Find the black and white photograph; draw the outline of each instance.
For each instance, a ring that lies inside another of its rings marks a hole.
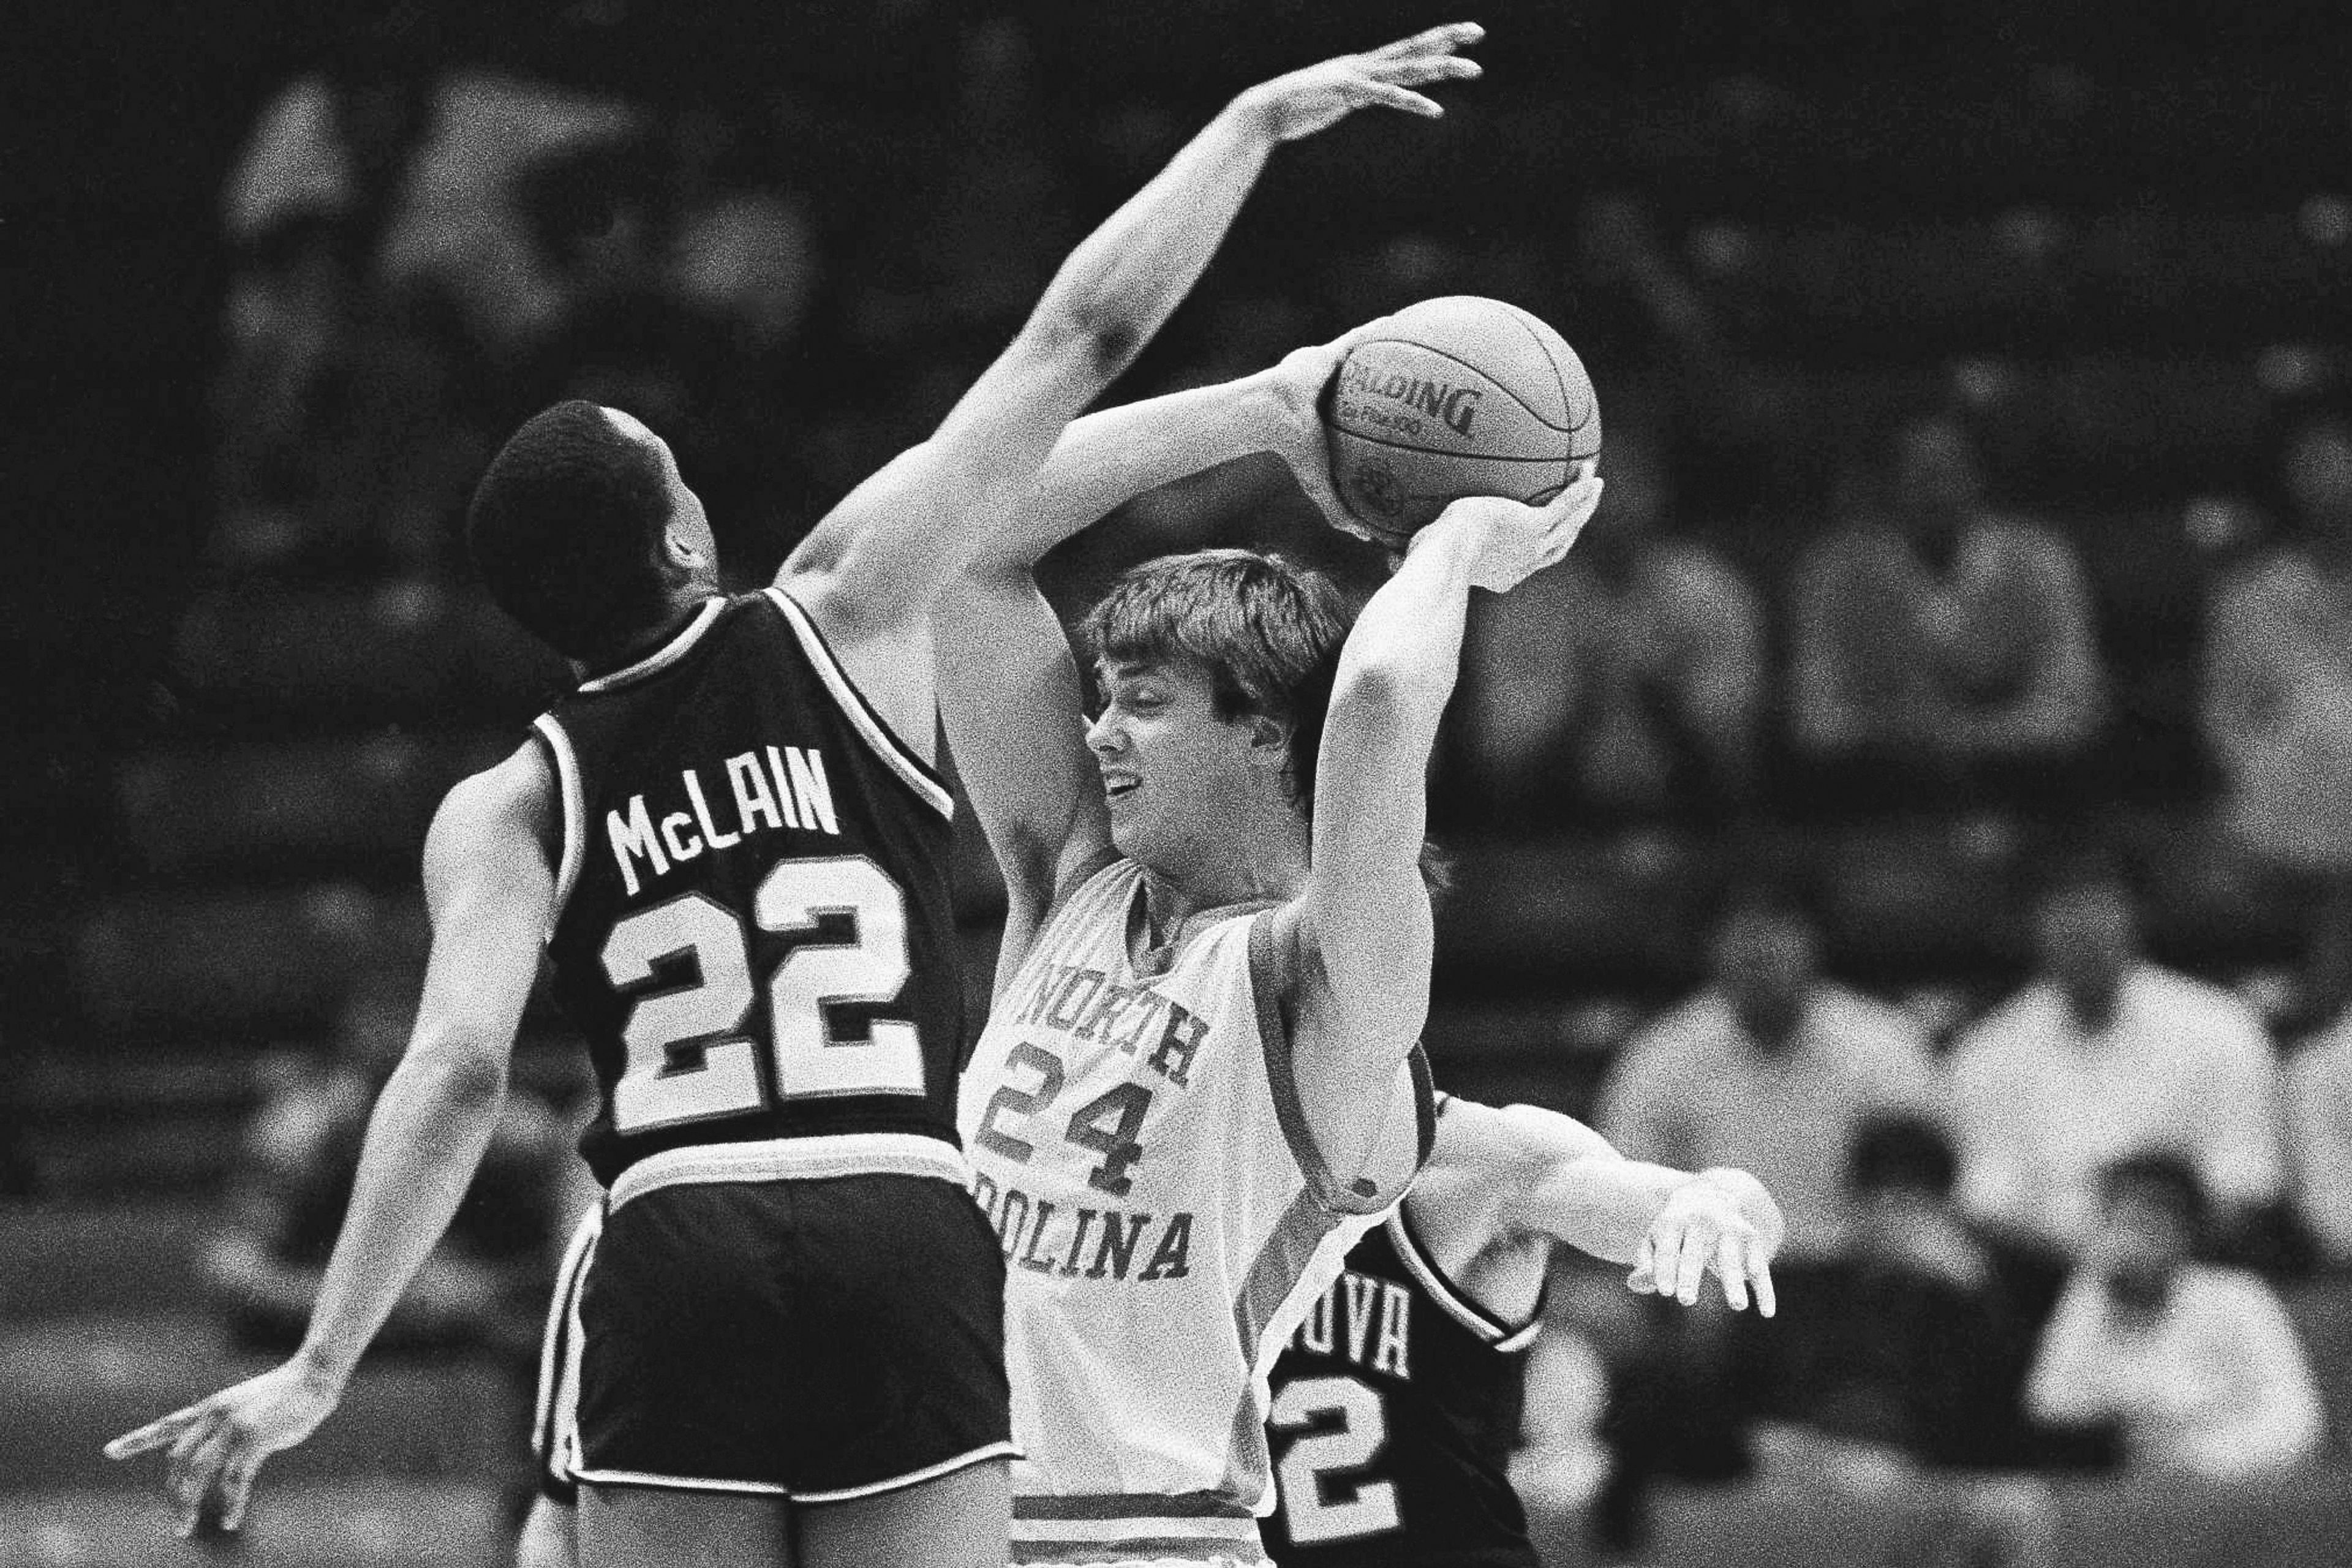
[[[48,0],[17,20],[0,92],[10,761],[0,786],[0,1568],[2334,1568],[2352,1531],[2352,9],[2303,0],[2187,13],[2105,0]]]

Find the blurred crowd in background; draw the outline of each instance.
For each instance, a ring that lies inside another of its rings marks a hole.
[[[1649,1482],[1781,1476],[1878,1496],[1921,1474],[2122,1470],[2225,1486],[2334,1463],[2352,1364],[2352,367],[2344,338],[2352,234],[2332,32],[2292,5],[2238,55],[2190,61],[2117,6],[1906,5],[1486,7],[1488,74],[1442,127],[1369,123],[1283,153],[1217,268],[1116,396],[1223,380],[1425,296],[1485,292],[1535,310],[1578,345],[1602,396],[1606,502],[1570,561],[1478,611],[1434,781],[1433,822],[1471,889],[1444,907],[1433,1053],[1443,1083],[1583,1114],[1633,1157],[1754,1171],[1789,1212],[1779,1321],[1657,1309],[1566,1266],[1533,1366],[1521,1486],[1540,1510],[1593,1515],[1601,1551],[1641,1550]],[[787,7],[737,47],[602,0],[568,6],[535,45],[394,5],[260,97],[217,194],[220,327],[208,395],[207,539],[152,711],[110,761],[117,838],[72,940],[83,1047],[16,1060],[33,1120],[0,1140],[12,1184],[63,1203],[168,1188],[225,1194],[194,1268],[243,1351],[285,1344],[338,1221],[367,1103],[404,1037],[421,950],[409,868],[434,794],[508,746],[564,671],[496,620],[468,580],[457,523],[478,471],[522,416],[575,395],[628,409],[672,441],[740,585],[761,581],[835,498],[928,430],[1018,323],[1066,250],[1239,86],[1322,53],[1445,18],[1386,5],[1340,22],[1299,5]],[[584,1087],[557,1019],[534,1014],[519,1106],[458,1231],[394,1335],[415,1354],[485,1349],[524,1381],[544,1275],[582,1190],[564,1141]],[[1368,592],[1381,560],[1327,529],[1271,459],[1147,496],[1048,563],[1065,612],[1142,555],[1214,542],[1278,547]],[[2036,1504],[2004,1480],[1964,1489],[1966,1517],[2030,1556]],[[963,900],[978,999],[997,897],[974,848]],[[205,1131],[109,1164],[87,1142],[189,1118]]]

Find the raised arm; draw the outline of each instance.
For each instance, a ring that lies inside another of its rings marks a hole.
[[[426,840],[423,882],[434,933],[423,997],[409,1047],[377,1103],[363,1146],[353,1195],[300,1349],[284,1364],[114,1440],[106,1451],[116,1459],[171,1446],[170,1493],[183,1511],[183,1534],[206,1517],[236,1529],[259,1465],[269,1454],[300,1442],[334,1409],[355,1364],[446,1228],[479,1163],[506,1098],[509,1056],[554,905],[553,875],[541,846],[554,786],[542,758],[530,748],[456,786],[438,810]]]
[[[1136,496],[1237,458],[1269,450],[1279,453],[1328,515],[1346,516],[1329,489],[1316,399],[1355,339],[1373,330],[1370,323],[1335,342],[1296,352],[1274,369],[1237,381],[1123,405],[1086,416],[1068,426],[1030,489],[997,533],[982,542],[934,616],[939,700],[961,779],[1005,879],[1010,902],[999,973],[1010,975],[1055,896],[1105,863],[1112,851],[1097,769],[1084,742],[1084,687],[1063,627],[1035,584],[1036,565],[1050,550]]]
[[[789,557],[777,579],[815,618],[852,677],[903,738],[928,752],[933,736],[929,617],[935,600],[978,541],[1023,495],[1063,429],[1132,359],[1182,299],[1216,250],[1274,146],[1322,130],[1357,109],[1378,104],[1431,117],[1443,111],[1413,86],[1477,75],[1477,66],[1453,52],[1483,36],[1474,24],[1437,28],[1379,50],[1325,62],[1246,90],[1067,259],[1013,342],[969,390],[929,440],[893,461],[845,500]]]
[[[1391,1107],[1386,1089],[1426,1024],[1433,925],[1420,862],[1426,821],[1425,775],[1441,717],[1456,681],[1471,587],[1503,592],[1563,556],[1597,506],[1602,486],[1587,464],[1560,497],[1543,510],[1489,497],[1457,501],[1413,539],[1400,567],[1366,605],[1343,645],[1318,754],[1308,878],[1304,894],[1275,913],[1272,931],[1301,1106],[1319,1153],[1343,1184],[1363,1173]]]

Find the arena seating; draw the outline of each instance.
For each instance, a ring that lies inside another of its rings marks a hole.
[[[1660,21],[1620,82],[1582,68],[1583,34],[1549,38],[1552,0],[1502,0],[1489,22],[1538,36],[1511,64],[1521,87],[1436,129],[1389,124],[1285,153],[1218,288],[1286,295],[1320,326],[1324,286],[1401,231],[1444,237],[1437,288],[1532,278],[1576,340],[1635,346],[1595,374],[1638,375],[1649,332],[1578,271],[1577,205],[1608,190],[1642,195],[1720,330],[1727,356],[1712,449],[1752,457],[1692,479],[1700,525],[1780,603],[1796,553],[1823,519],[1823,464],[1907,392],[1948,390],[1983,412],[2003,497],[2065,529],[2084,548],[2124,715],[2123,825],[2154,879],[2151,931],[2165,954],[2212,970],[2277,961],[2294,937],[2212,826],[2192,725],[2198,617],[2215,555],[2182,528],[2182,498],[2249,484],[2283,347],[2325,363],[2352,321],[2352,249],[2302,205],[2340,179],[2341,85],[2320,62],[2200,60],[2196,70],[2111,68],[2105,42],[1951,82],[1790,48],[1775,71],[1734,58],[1775,26],[1725,0],[1715,26]],[[418,951],[414,859],[426,814],[449,780],[499,755],[563,674],[468,587],[447,535],[463,438],[441,442],[402,538],[376,518],[236,498],[222,505],[198,571],[175,588],[179,620],[133,741],[90,774],[11,773],[1,803],[28,844],[0,889],[5,977],[72,990],[55,1034],[7,1041],[44,1202],[0,1209],[0,1404],[14,1422],[0,1481],[0,1567],[196,1562],[202,1552],[168,1540],[144,1470],[104,1465],[99,1441],[246,1368],[192,1312],[189,1253],[273,1053],[321,1049],[349,975],[371,951]],[[1429,1040],[1451,1088],[1581,1110],[1627,1029],[1692,979],[1720,843],[1697,829],[1591,833],[1570,826],[1535,843],[1463,834]],[[272,1477],[242,1560],[259,1565],[502,1563],[505,1483],[522,1426],[514,1394],[478,1365],[367,1369],[343,1413]],[[2021,824],[2004,820],[1809,824],[1772,846],[1826,888],[1836,964],[1873,984],[1997,987],[2023,947],[2017,893],[2031,859]],[[1058,7],[1054,56],[1087,63],[1056,109],[1073,178],[1103,184],[1109,116],[1139,105],[1176,123],[1254,60],[1286,60],[1304,9],[1207,0],[1190,7]],[[2103,1567],[2331,1563],[2352,1524],[2336,1472],[2308,1486],[2230,1503],[2086,1491],[2060,1499],[2060,1562]],[[1657,1565],[1901,1561],[1907,1544],[1882,1502],[1695,1491],[1667,1500]],[[922,101],[927,64],[877,42],[862,7],[763,7],[805,36],[786,88],[878,103],[877,121]],[[2352,1317],[2338,1285],[2295,1301],[2339,1422],[2352,1414]],[[1003,890],[969,830],[959,843],[969,994],[982,1003]],[[209,193],[123,197],[89,230],[111,246],[133,230],[203,233]],[[69,898],[52,887],[65,827],[96,816],[109,848],[82,855]],[[533,1016],[525,1071],[559,1075],[569,1041],[544,1013]],[[212,311],[163,292],[86,313]],[[60,380],[91,373],[79,342],[50,367]],[[2005,27],[2053,7],[1996,0]],[[43,611],[35,573],[10,600]]]

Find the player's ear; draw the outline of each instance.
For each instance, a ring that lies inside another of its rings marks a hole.
[[[1288,721],[1260,714],[1254,714],[1248,719],[1249,741],[1253,760],[1279,766],[1287,763],[1292,726]]]

